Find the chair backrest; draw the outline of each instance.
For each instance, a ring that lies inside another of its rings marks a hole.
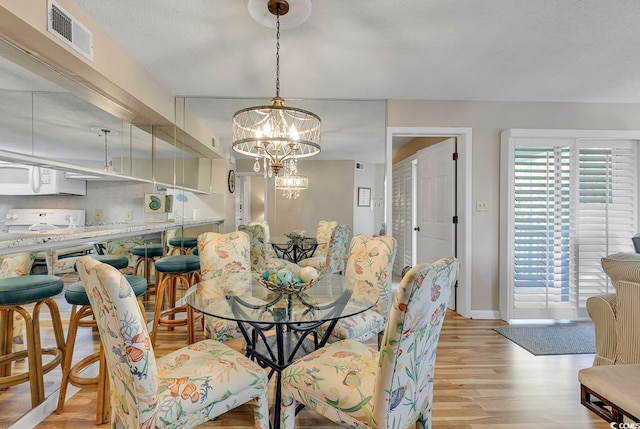
[[[316,239],[319,244],[316,249],[314,255],[318,256],[327,254],[329,247],[329,245],[333,232],[337,225],[337,221],[327,221],[321,220],[318,224],[316,235]]]
[[[33,265],[35,258],[35,254],[31,252],[24,252],[3,257],[0,264],[0,278],[4,278],[22,276],[29,274]]]
[[[250,246],[250,261],[252,270],[257,271],[262,271],[262,268],[267,258],[267,247],[272,247],[268,244],[264,227],[258,223],[248,225],[239,225],[238,230],[247,234]]]
[[[135,259],[132,253],[132,249],[137,246],[144,244],[144,236],[136,236],[134,237],[130,237],[111,240],[106,243],[105,253],[111,255],[125,256],[128,260],[128,266],[132,268],[135,264]]]
[[[378,302],[371,308],[386,317],[389,312],[389,302],[391,279],[391,271],[396,252],[396,240],[390,236],[380,236],[372,237],[365,235],[355,235],[351,241],[346,264],[345,273],[354,299],[363,302]]]
[[[202,280],[206,280],[214,278],[218,278],[232,285],[242,285],[247,288],[251,283],[251,262],[249,258],[250,252],[250,242],[249,237],[245,232],[239,231],[234,231],[224,234],[209,232],[198,235],[198,250],[200,262],[200,271]]]
[[[248,223],[249,226],[258,225],[263,228],[265,248],[265,256],[267,259],[272,258],[278,258],[278,257],[275,251],[269,243],[271,235],[270,232],[270,227],[268,221],[264,220],[265,221],[257,221]]]
[[[344,273],[346,264],[351,235],[351,229],[349,225],[339,225],[334,228],[331,238],[329,248],[327,255],[326,265],[330,273]]]
[[[110,378],[112,415],[127,428],[155,427],[158,397],[158,376],[156,363],[145,321],[142,315],[134,293],[126,279],[118,270],[106,264],[101,263],[90,257],[86,256],[78,259],[77,264],[78,273],[85,287],[98,327],[104,351]]]
[[[437,346],[450,294],[458,273],[459,263],[455,258],[449,257],[437,261],[432,264],[418,264],[408,272],[402,280],[393,300],[392,307],[380,347],[379,369],[374,390],[373,407],[374,418],[378,427],[412,427],[420,413],[430,413],[433,394],[433,380]],[[424,419],[431,417],[423,414]]]

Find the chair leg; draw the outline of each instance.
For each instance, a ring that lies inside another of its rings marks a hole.
[[[293,397],[286,395],[284,391],[282,393],[281,406],[281,410],[280,417],[281,423],[280,427],[286,429],[293,429],[295,426],[295,415],[296,403]]]
[[[162,280],[161,280],[156,288],[156,299],[154,312],[153,323],[151,334],[151,341],[152,347],[155,347],[156,343],[157,332],[159,328],[160,324],[160,318],[164,296],[164,290],[168,282],[169,278],[168,276],[162,276]]]
[[[109,421],[110,407],[109,383],[108,372],[104,350],[101,342],[100,346],[100,350],[98,386],[96,418],[96,424],[100,425]]]
[[[79,311],[75,311],[75,306],[74,306],[73,316],[70,321],[68,331],[65,357],[63,361],[61,385],[56,413],[59,414],[63,412],[69,380],[71,370],[74,348],[78,330],[79,320],[85,316],[86,307],[82,307]]]
[[[13,322],[13,311],[8,309],[4,309],[0,311],[0,356],[4,356],[12,353]],[[3,377],[11,374],[11,363],[9,360],[6,364],[0,365],[0,376]]]
[[[425,418],[423,413],[421,413],[418,417],[417,421],[416,422],[416,429],[431,429],[431,423],[430,412],[427,417],[428,418]]]
[[[254,425],[256,429],[270,429],[269,412],[269,407],[267,389],[265,388],[260,396],[256,397],[254,403]]]

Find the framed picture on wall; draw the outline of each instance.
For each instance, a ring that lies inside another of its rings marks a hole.
[[[358,203],[357,205],[361,207],[369,207],[371,204],[371,188],[362,187],[358,187]]]

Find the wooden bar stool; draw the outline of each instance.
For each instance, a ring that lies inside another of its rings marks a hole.
[[[160,325],[168,326],[171,331],[175,326],[180,326],[187,325],[187,344],[195,343],[195,337],[193,317],[193,313],[190,307],[186,305],[176,307],[176,294],[178,283],[182,283],[186,289],[197,282],[200,278],[199,270],[200,266],[199,256],[191,255],[178,255],[161,258],[155,264],[156,271],[160,276],[161,280],[157,286],[155,307],[151,337],[152,346],[155,346],[156,342],[157,332]],[[162,311],[165,289],[167,293],[167,310]],[[176,319],[174,315],[186,312],[187,316],[186,319]]]
[[[132,255],[138,257],[134,265],[133,274],[146,277],[147,283],[147,293],[155,293],[157,279],[152,281],[152,274],[155,278],[154,271],[155,273],[155,262],[164,255],[163,244],[147,244],[149,245],[137,246],[132,249]]]
[[[73,305],[75,310],[76,306],[80,307],[77,311],[73,311],[69,326],[65,357],[62,370],[62,379],[57,409],[57,413],[63,412],[66,395],[69,383],[80,388],[98,388],[96,419],[96,423],[100,424],[108,422],[110,418],[109,397],[109,388],[102,344],[100,350],[84,358],[72,366],[73,353],[78,330],[78,327],[97,327],[86,291],[82,282],[78,281],[70,285],[65,292],[65,298],[68,303]],[[129,275],[124,275],[131,288],[138,299],[146,293],[147,283],[144,277]],[[79,374],[87,367],[99,360],[99,373],[97,377],[83,377]],[[143,304],[137,299],[143,316],[146,314]]]
[[[191,255],[193,248],[197,247],[197,237],[183,237],[180,236],[169,239],[169,243],[172,248],[169,254],[171,256],[178,252],[182,255]]]
[[[53,297],[61,292],[63,288],[63,281],[59,277],[46,275],[30,275],[0,279],[0,389],[12,386],[29,381],[31,394],[31,404],[33,408],[44,401],[45,393],[43,376],[62,362],[65,352],[64,335],[59,310]],[[40,312],[43,305],[48,306],[56,343],[56,347],[42,348],[40,334]],[[24,318],[27,345],[26,350],[12,352],[13,322],[14,311]],[[26,358],[28,362],[28,371],[18,374],[11,375],[11,365],[13,361]],[[23,307],[28,304],[35,304],[32,315]],[[45,364],[43,360],[43,353],[54,357]]]

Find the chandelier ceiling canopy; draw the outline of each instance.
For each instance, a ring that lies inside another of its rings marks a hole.
[[[284,100],[280,97],[279,66],[280,31],[280,16],[285,15],[289,10],[289,3],[285,0],[268,0],[268,11],[276,16],[276,94],[271,101],[271,105],[256,106],[238,110],[233,117],[233,126],[232,148],[239,153],[255,157],[259,172],[259,158],[264,158],[265,168],[277,175],[284,166],[284,161],[313,156],[321,152],[320,139],[321,120],[318,115],[306,110],[284,105]]]

